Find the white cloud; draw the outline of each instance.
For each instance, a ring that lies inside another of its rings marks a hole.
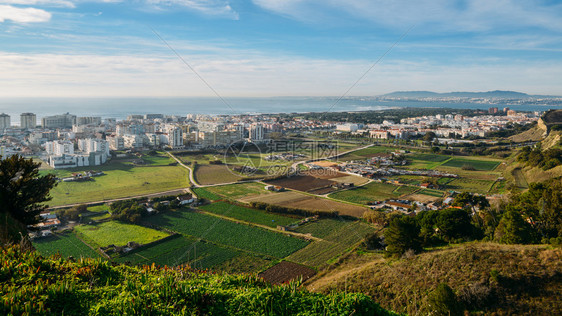
[[[0,4],[5,4],[26,5],[30,5],[37,6],[35,5],[48,6],[63,7],[74,8],[75,4],[71,1],[63,0],[0,0]]]
[[[167,7],[172,6],[181,6],[208,15],[223,16],[227,16],[234,19],[238,19],[239,17],[238,13],[231,7],[228,1],[220,0],[146,0],[147,4],[153,5],[159,8]]]
[[[30,8],[20,8],[9,5],[0,5],[0,22],[3,22],[7,20],[10,20],[17,23],[27,23],[46,22],[51,19],[51,14],[48,12],[40,9]]]
[[[503,28],[537,27],[558,32],[562,29],[562,21],[559,17],[562,13],[562,4],[548,4],[530,0],[458,0],[454,1],[446,0],[343,0],[252,0],[255,4],[267,10],[303,21],[317,23],[324,23],[327,18],[343,21],[350,17],[364,21],[369,21],[376,24],[388,27],[400,27],[405,28],[416,23],[419,27],[417,30],[429,32],[437,30],[444,32],[495,30]]]
[[[25,96],[30,97],[151,96],[213,96],[212,92],[177,58],[167,55],[156,56],[21,54],[0,52],[0,95],[7,97]],[[193,55],[184,57],[209,84],[223,96],[310,96],[341,95],[370,65],[368,61],[346,61],[326,59],[296,58],[265,56],[241,57],[229,59],[212,56]],[[431,90],[440,92],[466,90],[477,91],[500,90],[516,90],[536,94],[553,94],[562,95],[562,62],[505,63],[494,61],[478,63],[460,62],[452,66],[420,61],[414,62],[396,60],[379,63],[348,95],[376,95],[398,90]]]

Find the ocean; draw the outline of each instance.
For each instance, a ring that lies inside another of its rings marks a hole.
[[[517,111],[544,111],[552,108],[557,109],[562,109],[562,104],[556,105],[519,105],[497,104],[493,105],[469,103],[430,102],[408,101],[382,101],[369,98],[354,97],[344,98],[337,102],[337,97],[279,97],[257,98],[225,98],[227,104],[214,97],[186,97],[182,98],[4,98],[0,99],[0,111],[11,116],[12,125],[19,125],[19,115],[24,112],[36,113],[38,121],[45,116],[69,112],[78,116],[100,116],[104,118],[114,118],[121,120],[132,114],[158,113],[167,115],[206,114],[243,114],[309,112],[319,112],[330,111],[334,112],[351,111],[376,110],[409,107],[435,107],[459,109],[487,109],[491,107],[508,107]]]

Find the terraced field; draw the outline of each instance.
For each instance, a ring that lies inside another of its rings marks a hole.
[[[171,211],[150,217],[150,223],[189,236],[205,239],[220,245],[225,245],[252,252],[259,253],[279,258],[283,258],[307,245],[307,241],[259,228],[236,223],[209,215],[187,210],[174,211],[176,212]]]

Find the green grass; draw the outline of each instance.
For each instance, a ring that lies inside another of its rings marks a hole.
[[[444,186],[444,190],[452,190],[461,192],[463,191],[467,191],[475,193],[486,194],[493,185],[495,181],[490,180],[486,180],[465,178],[458,178],[454,179]]]
[[[157,162],[167,158],[150,157],[156,160],[155,165],[150,165],[134,166],[126,161],[119,160],[110,162],[104,165],[100,166],[76,169],[60,170],[42,170],[41,173],[52,173],[61,178],[71,176],[71,173],[89,170],[103,171],[105,175],[94,177],[92,181],[80,182],[59,182],[57,186],[51,190],[52,201],[48,202],[50,206],[90,202],[153,193],[182,188],[188,186],[187,177],[187,170],[179,166],[162,166]]]
[[[264,225],[275,228],[278,225],[286,226],[299,220],[298,219],[265,212],[223,202],[216,202],[211,204],[200,207],[202,210],[227,217],[252,223]]]
[[[336,230],[324,237],[324,241],[316,241],[304,248],[296,252],[286,259],[299,263],[315,267],[320,267],[351,249],[361,241],[369,233],[375,232],[374,228],[367,224],[357,221],[348,224]]]
[[[117,221],[110,221],[94,225],[84,225],[76,226],[75,230],[81,238],[88,242],[98,246],[104,247],[113,244],[117,246],[124,246],[130,241],[136,242],[140,244],[144,244],[158,240],[168,235],[166,233],[152,229],[136,225],[122,223]]]
[[[422,194],[435,197],[442,197],[443,195],[443,191],[441,191],[433,189],[422,189],[422,190],[418,192],[418,194]]]
[[[85,257],[92,258],[97,258],[102,257],[79,239],[71,232],[66,232],[68,233],[59,234],[34,240],[33,245],[42,255],[47,256],[59,253],[62,257],[67,257],[71,256],[75,258]]]
[[[468,166],[480,171],[491,171],[495,169],[501,162],[496,160],[484,160],[465,158],[455,157],[441,165],[443,166],[461,168],[464,166]]]
[[[313,237],[324,238],[328,236],[334,232],[349,224],[351,222],[347,221],[338,219],[322,219],[317,221],[308,223],[300,226],[294,231],[301,233],[306,234],[310,233]]]
[[[222,197],[209,191],[205,188],[194,188],[193,190],[195,194],[196,194],[198,198],[206,199],[212,201],[218,200],[222,199]]]
[[[211,268],[231,259],[240,254],[240,252],[230,248],[220,247],[211,243],[200,241],[194,238],[177,235],[177,237],[153,244],[148,247],[140,248],[120,257],[116,258],[116,262],[128,262],[134,264],[144,264],[149,265],[153,263],[162,266],[175,266],[186,263],[195,268],[202,269]]]
[[[246,225],[236,223],[209,215],[183,209],[179,211],[162,213],[151,217],[150,223],[187,235],[205,239],[216,243],[250,251],[268,255],[275,257],[282,258],[307,245],[306,241],[263,229]]]
[[[194,176],[197,183],[205,185],[211,184],[215,184],[235,182],[243,178],[243,177],[235,173],[225,165],[202,165],[200,164],[195,167],[195,171]]]
[[[442,162],[448,160],[451,156],[433,154],[419,153],[414,153],[408,156],[408,157],[416,160],[432,162]]]
[[[331,198],[361,204],[365,204],[372,201],[383,200],[394,198],[397,198],[402,195],[414,192],[418,188],[409,186],[398,186],[393,184],[372,182],[366,185],[352,189],[333,193],[328,196]]]
[[[353,160],[359,160],[367,158],[380,153],[389,153],[397,150],[396,148],[381,146],[374,146],[358,150],[347,154],[338,158],[338,160],[346,161]],[[345,151],[347,150],[342,150]]]
[[[208,187],[206,189],[207,191],[232,199],[237,199],[245,197],[251,195],[272,194],[272,192],[265,189],[265,185],[260,183],[251,182],[249,183],[231,184],[227,185]]]

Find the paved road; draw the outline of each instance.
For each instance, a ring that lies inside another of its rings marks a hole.
[[[199,185],[195,180],[194,178],[193,169],[184,164],[181,160],[174,156],[171,152],[167,151],[166,152],[166,153],[183,167],[189,170],[189,181],[194,187],[198,187]]]

